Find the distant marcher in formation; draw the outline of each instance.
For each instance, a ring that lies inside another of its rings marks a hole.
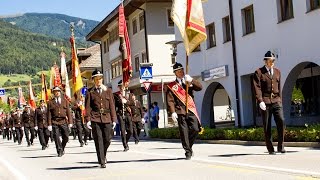
[[[111,89],[106,87],[102,84],[103,78],[103,74],[99,70],[95,70],[92,74],[92,78],[94,82],[95,86],[89,89],[85,99],[85,103],[86,115],[85,117],[89,130],[92,126],[92,131],[93,137],[95,144],[98,161],[101,168],[106,168],[107,159],[106,156],[107,150],[111,142],[112,134],[112,129],[115,127],[117,118],[116,114],[113,94]]]
[[[53,134],[55,142],[57,152],[58,156],[59,157],[63,156],[65,152],[65,147],[67,143],[69,140],[69,128],[71,128],[73,123],[68,100],[63,97],[65,96],[61,96],[61,90],[58,86],[54,87],[52,91],[54,95],[54,98],[48,102],[48,127],[49,131],[53,131]],[[60,138],[60,134],[62,138],[62,143],[60,139]]]
[[[126,93],[121,79],[118,83],[118,86],[119,92],[114,94],[115,103],[117,115],[117,119],[118,119],[120,125],[121,137],[124,149],[125,152],[129,150],[128,142],[133,132],[132,121],[132,114],[131,110],[129,106],[130,104],[129,98],[129,94],[127,91]]]
[[[40,105],[35,111],[35,121],[36,127],[34,128],[38,129],[39,139],[40,143],[42,147],[42,150],[45,150],[48,146],[48,141],[50,136],[50,132],[48,129],[47,109],[47,108],[45,105],[45,104],[44,100],[40,100]]]
[[[87,142],[89,135],[90,132],[88,128],[84,122],[83,111],[84,110],[83,97],[81,97],[80,100],[77,101],[72,108],[73,112],[74,110],[75,117],[75,121],[76,131],[78,136],[79,144],[80,142],[80,147],[83,147],[84,143],[85,145],[89,144]],[[83,133],[84,135],[84,140],[83,137]]]
[[[152,117],[151,125],[151,129],[158,128],[159,116],[159,109],[158,104],[159,103],[155,102],[151,105],[153,106],[153,110],[151,115]]]
[[[269,51],[264,55],[264,61],[265,65],[255,71],[253,80],[255,95],[262,113],[262,117],[264,129],[265,139],[267,149],[270,155],[274,155],[275,153],[274,148],[272,144],[271,125],[271,118],[273,114],[277,128],[278,136],[278,145],[277,150],[281,153],[286,153],[283,142],[284,142],[284,132],[285,130],[283,112],[281,94],[281,84],[280,82],[281,78],[281,74],[280,70],[274,67],[275,55]]]
[[[135,140],[135,144],[138,144],[139,142],[139,138],[141,130],[143,127],[142,125],[143,115],[141,103],[137,100],[135,95],[132,92],[129,97],[130,105],[131,103],[130,108],[132,112],[132,120],[133,132],[133,136]]]
[[[183,67],[180,63],[175,63],[173,67],[173,71],[176,76],[176,80],[172,82],[167,85],[168,89],[167,94],[167,101],[170,111],[172,115],[172,118],[175,122],[178,121],[179,130],[183,148],[184,148],[185,152],[186,160],[190,160],[193,153],[192,147],[200,130],[200,122],[196,109],[191,107],[195,107],[193,99],[193,92],[202,90],[202,86],[200,82],[194,79],[188,74],[184,74]],[[186,88],[187,84],[189,85],[188,94],[189,98],[188,99],[188,115],[186,112],[186,107],[185,103],[186,95]]]
[[[35,121],[34,117],[35,115],[34,111],[30,108],[30,105],[25,105],[25,108],[22,114],[22,126],[24,127],[25,137],[27,142],[27,146],[33,145],[33,141],[35,138]],[[31,135],[30,139],[29,137],[29,131]]]
[[[21,113],[19,108],[16,108],[16,111],[11,114],[11,119],[13,135],[14,142],[18,141],[18,144],[21,145],[22,141],[24,128],[22,124],[21,117]]]

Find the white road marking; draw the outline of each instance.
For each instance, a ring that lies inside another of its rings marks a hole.
[[[27,179],[18,169],[13,166],[6,160],[2,157],[0,160],[0,163],[4,165],[11,173],[13,175],[19,180],[27,180]]]

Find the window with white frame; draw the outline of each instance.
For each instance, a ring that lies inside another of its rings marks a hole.
[[[223,38],[224,42],[232,41],[231,40],[231,34],[230,21],[229,16],[227,16],[222,19],[223,29]]]
[[[168,27],[173,27],[174,25],[174,23],[172,19],[171,18],[171,9],[167,9],[167,21],[168,25],[167,23]]]
[[[118,76],[122,75],[122,60],[120,59],[117,60],[111,63],[112,74],[112,78],[118,77]]]
[[[136,18],[132,20],[132,23],[133,35],[137,33],[137,29],[138,29],[137,25],[137,21]]]
[[[251,5],[247,7],[243,9],[242,8],[242,12],[243,28],[243,35],[245,35],[255,32],[254,16],[253,5]]]
[[[141,55],[142,59],[141,57],[141,62],[143,63],[147,63],[147,59],[146,52],[142,52]]]
[[[145,27],[145,23],[144,25],[145,22],[144,15],[142,12],[139,16],[139,24],[140,30],[144,29]]]
[[[207,40],[207,49],[211,48],[216,46],[216,42],[215,27],[215,23],[212,23],[208,25],[207,26],[206,28],[208,37]]]
[[[139,58],[139,57],[137,54],[134,58],[135,66],[135,72],[139,72],[140,63]]]
[[[308,11],[311,11],[316,9],[320,9],[320,0],[307,0],[307,5]]]
[[[277,1],[278,7],[278,16],[279,22],[281,22],[289,19],[294,18],[293,5],[293,1],[291,0],[279,0]]]

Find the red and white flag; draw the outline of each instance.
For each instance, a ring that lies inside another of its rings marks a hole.
[[[68,74],[66,66],[66,61],[65,59],[66,55],[63,51],[60,53],[61,61],[61,80],[62,86],[64,90],[66,98],[69,100],[71,100],[71,92],[69,83]]]

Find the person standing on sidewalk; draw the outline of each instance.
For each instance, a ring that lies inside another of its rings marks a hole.
[[[262,117],[264,129],[265,139],[267,149],[270,156],[275,154],[274,148],[272,144],[271,125],[271,118],[273,113],[275,122],[277,127],[278,137],[278,145],[277,150],[281,153],[286,153],[283,143],[284,141],[284,130],[285,132],[284,120],[282,103],[281,92],[281,74],[280,70],[274,67],[275,56],[272,52],[268,51],[264,57],[264,61],[265,65],[255,71],[253,79],[254,91],[257,101],[261,110]]]
[[[25,105],[25,108],[22,114],[22,125],[24,128],[25,137],[27,142],[27,146],[33,145],[33,141],[35,138],[35,120],[34,118],[35,114],[33,110],[31,108],[30,110],[30,105]],[[30,139],[29,137],[29,131],[31,135]]]
[[[202,86],[200,82],[194,79],[188,74],[184,74],[184,70],[183,66],[179,63],[175,63],[173,67],[173,71],[176,76],[176,80],[172,82],[167,85],[168,90],[167,91],[167,103],[172,116],[172,118],[175,122],[178,121],[179,130],[183,148],[184,148],[185,152],[186,160],[190,160],[193,153],[192,147],[200,130],[201,125],[199,117],[197,113],[193,99],[193,95],[194,91],[198,91],[202,90]],[[186,95],[186,86],[189,85],[188,94],[188,113],[186,113],[186,107],[185,103]]]
[[[63,97],[65,96],[61,96],[61,90],[59,87],[55,86],[52,90],[53,94],[54,94],[54,98],[48,102],[48,114],[47,112],[48,120],[48,130],[53,132],[56,148],[58,156],[59,157],[63,156],[65,152],[65,147],[67,143],[69,140],[69,128],[71,128],[73,123],[73,121],[70,110],[68,100]],[[60,134],[62,138],[62,143],[60,139],[60,138]]]
[[[47,112],[47,108],[46,108],[44,100],[40,100],[40,105],[35,111],[35,121],[36,127],[34,127],[38,129],[39,136],[39,140],[42,147],[42,150],[44,150],[48,147],[48,143],[50,134],[50,132],[48,129]]]
[[[88,93],[85,100],[85,108],[86,110],[85,119],[87,123],[87,128],[92,129],[92,133],[95,144],[98,161],[101,168],[106,168],[107,161],[106,156],[107,150],[110,145],[112,136],[112,130],[116,125],[117,116],[116,115],[114,99],[112,91],[110,88],[108,88],[102,84],[103,80],[103,75],[100,71],[96,69],[92,74],[92,78],[95,84],[92,88],[88,89]]]
[[[153,117],[151,117],[152,119],[151,123],[151,127],[152,129],[157,128],[158,128],[159,120],[159,113],[160,111],[158,106],[158,102],[155,102],[151,105],[153,106],[153,110],[151,116]]]

